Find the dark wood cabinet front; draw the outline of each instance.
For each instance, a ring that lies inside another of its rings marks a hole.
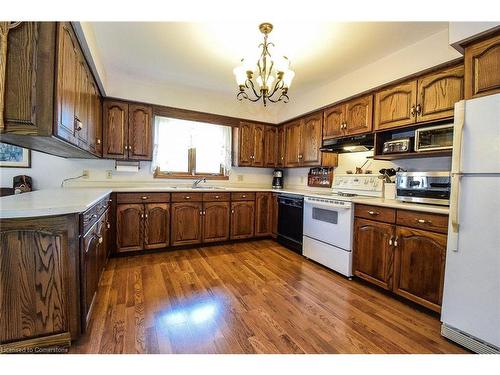
[[[273,207],[272,202],[272,197],[271,193],[265,192],[256,192],[255,209],[255,237],[263,236],[267,236],[271,235],[272,227],[272,211]]]
[[[128,155],[128,106],[126,103],[117,101],[104,101],[103,116],[103,136],[104,140],[103,153],[104,157],[116,159],[126,159]]]
[[[442,299],[446,248],[447,239],[446,235],[402,227],[397,227],[396,234],[396,249],[394,267],[394,284],[393,291],[400,295],[423,305],[435,311],[440,312]]]
[[[277,136],[277,161],[276,166],[279,167],[284,167],[285,165],[285,131],[284,126],[280,126],[278,127]]]
[[[299,167],[301,164],[300,156],[301,157],[301,143],[302,124],[300,120],[298,120],[291,123],[286,124],[284,128],[285,132],[285,167]]]
[[[139,251],[143,249],[144,235],[143,225],[144,215],[144,205],[140,204],[118,204],[116,210],[117,252]]]
[[[241,122],[238,129],[238,145],[237,156],[235,162],[236,165],[241,166],[245,166],[262,167],[266,166],[267,161],[266,158],[267,157],[265,144],[266,142],[266,126],[262,124],[243,122]]]
[[[302,124],[301,141],[300,140],[301,148],[300,161],[302,166],[317,166],[321,165],[321,153],[320,149],[322,144],[322,126],[323,122],[322,113],[320,112],[305,118]]]
[[[277,237],[278,231],[278,214],[279,210],[278,205],[278,194],[277,194],[272,193],[272,224],[271,228],[272,228],[271,232],[273,236],[273,237]]]
[[[232,202],[231,207],[231,239],[239,239],[250,238],[254,236],[255,201],[239,201],[237,202]]]
[[[374,126],[375,130],[387,129],[412,124],[416,122],[416,109],[417,87],[417,81],[410,81],[398,85],[375,93],[375,113]]]
[[[343,130],[344,122],[344,105],[341,104],[325,110],[323,116],[324,116],[323,131],[323,139],[328,139],[340,137],[344,135],[344,128]]]
[[[264,125],[256,124],[253,126],[254,142],[253,141],[254,149],[253,157],[252,159],[253,163],[252,165],[256,167],[263,167],[265,164],[265,151],[264,147],[265,127]]]
[[[212,242],[225,241],[229,239],[230,221],[230,201],[215,201],[211,202],[203,202],[203,242]]]
[[[264,143],[265,161],[265,167],[273,167],[277,166],[278,162],[278,127],[274,126],[265,126],[265,139]]]
[[[353,252],[354,264],[354,274],[375,284],[385,289],[392,290],[392,280],[393,252],[392,241],[394,234],[394,225],[356,218],[354,225],[354,248]]]
[[[344,107],[345,115],[344,132],[348,135],[353,135],[370,132],[372,129],[373,99],[373,95],[369,95],[353,100],[346,103]]]
[[[170,214],[169,203],[149,203],[144,205],[145,210],[144,219],[144,249],[154,249],[169,247],[170,219]]]
[[[128,119],[128,159],[145,160],[152,160],[152,108],[144,105],[130,104],[128,111],[129,118]]]
[[[197,244],[202,242],[202,202],[184,202],[182,203],[173,203],[171,207],[171,242],[173,246],[182,245]]]

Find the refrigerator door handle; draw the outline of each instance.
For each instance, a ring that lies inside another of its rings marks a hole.
[[[459,230],[459,198],[460,180],[462,176],[460,173],[453,173],[451,176],[451,192],[450,207],[451,229],[453,233],[458,234]]]
[[[454,115],[454,131],[453,144],[452,167],[451,173],[461,173],[462,142],[465,118],[465,101],[463,100],[455,103]]]

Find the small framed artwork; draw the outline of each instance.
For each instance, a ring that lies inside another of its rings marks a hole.
[[[0,167],[23,168],[31,168],[31,150],[27,149],[18,146],[2,143],[0,141]]]

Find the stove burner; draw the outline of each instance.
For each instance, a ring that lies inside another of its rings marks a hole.
[[[338,192],[337,194],[338,196],[347,197],[354,197],[358,195],[353,193]]]

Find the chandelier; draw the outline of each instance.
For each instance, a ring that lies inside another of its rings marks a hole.
[[[259,27],[260,32],[264,34],[264,41],[258,47],[263,49],[256,63],[246,59],[241,59],[242,64],[233,70],[239,89],[237,99],[241,101],[245,99],[256,102],[262,99],[264,106],[269,102],[276,103],[282,101],[285,103],[289,102],[288,91],[295,74],[290,68],[290,62],[286,56],[272,58],[268,47],[275,47],[274,43],[268,42],[268,35],[273,29],[273,25],[269,23],[261,23]]]

